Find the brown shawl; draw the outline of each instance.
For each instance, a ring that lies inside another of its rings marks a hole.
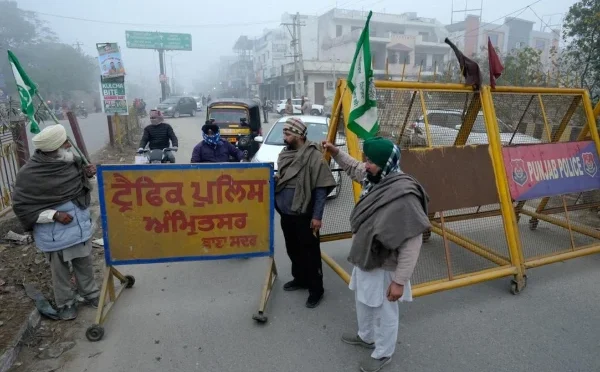
[[[41,212],[71,201],[82,209],[89,207],[91,200],[91,185],[85,174],[80,158],[76,158],[75,163],[68,163],[54,158],[42,152],[37,150],[30,159],[19,171],[16,178],[13,195],[13,210],[26,231],[31,231]]]
[[[324,160],[320,147],[315,143],[308,141],[298,150],[291,150],[286,148],[279,154],[278,163],[278,178],[276,186],[276,192],[279,192],[288,186],[295,185],[295,191],[291,209],[294,213],[303,214],[307,213],[312,197],[312,191],[318,188],[327,188],[327,195],[335,188],[336,184],[335,180],[327,164]]]

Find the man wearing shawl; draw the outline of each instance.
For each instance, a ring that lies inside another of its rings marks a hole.
[[[293,280],[284,285],[284,291],[293,291],[301,289],[308,289],[309,296],[305,305],[309,308],[315,308],[320,302],[324,293],[319,232],[325,204],[328,195],[336,185],[333,175],[324,160],[320,145],[307,140],[306,136],[307,130],[306,126],[300,118],[291,117],[286,120],[283,130],[283,135],[286,146],[278,157],[278,170],[275,194],[276,207],[281,216],[281,225],[285,240],[287,252],[292,264],[292,272]]]
[[[32,157],[18,172],[13,195],[13,210],[27,232],[32,230],[36,246],[45,253],[51,268],[54,295],[59,317],[64,320],[76,319],[75,297],[70,282],[71,277],[69,266],[70,261],[75,275],[78,292],[90,306],[98,308],[99,290],[94,278],[91,241],[93,230],[89,207],[91,186],[88,179],[94,176],[96,172],[94,165],[84,166],[81,158],[72,152],[63,125],[51,125],[32,138],[36,150]]]
[[[366,159],[364,163],[357,161],[328,142],[323,143],[323,147],[331,153],[336,161],[354,181],[362,183],[363,188],[361,196],[350,216],[353,239],[348,261],[354,265],[349,288],[354,291],[358,324],[358,331],[342,335],[342,342],[374,350],[369,358],[359,365],[362,372],[377,372],[390,361],[397,341],[399,318],[398,301],[412,301],[410,280],[417,261],[422,243],[422,233],[428,230],[430,225],[427,215],[428,196],[422,186],[413,178],[400,170],[400,149],[389,140],[379,137],[364,140],[363,148]]]

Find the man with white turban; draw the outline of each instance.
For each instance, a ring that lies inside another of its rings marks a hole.
[[[89,207],[91,200],[91,185],[88,179],[96,175],[95,165],[85,165],[80,157],[72,152],[65,128],[61,125],[51,125],[32,138],[36,150],[30,160],[18,171],[13,196],[13,210],[26,231],[32,230],[36,245],[46,256],[51,266],[54,295],[59,317],[63,320],[74,320],[77,315],[75,295],[71,286],[70,261],[76,280],[78,293],[85,299],[85,303],[93,307],[98,308],[99,290],[94,278],[91,241],[93,230]]]

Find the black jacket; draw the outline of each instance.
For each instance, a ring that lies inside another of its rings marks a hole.
[[[142,138],[140,142],[139,148],[144,148],[148,143],[150,150],[156,150],[154,149],[162,150],[169,147],[178,147],[178,140],[172,128],[169,124],[165,123],[154,125],[152,124],[145,127]]]

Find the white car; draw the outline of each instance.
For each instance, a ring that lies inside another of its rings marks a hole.
[[[433,146],[452,146],[455,140],[463,122],[462,111],[458,110],[428,110],[427,117]],[[541,143],[541,141],[531,136],[519,133],[514,133],[514,129],[503,122],[499,119],[497,119],[500,132],[500,137],[502,145],[515,144],[534,144]],[[488,140],[483,113],[479,112],[466,143],[468,145],[488,144]],[[426,147],[427,141],[427,137],[424,117],[422,114],[417,121],[409,129],[409,136],[418,127],[419,136],[422,137],[422,145]]]
[[[292,103],[294,110],[294,115],[302,115],[301,106],[302,99],[292,99]],[[312,104],[311,115],[318,116],[323,114],[323,105]],[[287,100],[280,100],[275,110],[281,115],[285,115],[285,108]]]
[[[261,143],[260,148],[251,160],[252,162],[269,163],[273,163],[277,172],[277,162],[279,153],[284,149],[285,145],[283,141],[283,127],[287,118],[284,116],[275,123],[264,138],[260,136],[255,137],[255,141]],[[313,142],[320,143],[326,139],[329,127],[329,119],[324,117],[312,116],[296,116],[306,124],[307,128],[307,139]],[[341,173],[342,171],[339,165],[332,159],[330,165],[336,184],[335,189],[328,195],[328,199],[337,197],[340,193],[342,180]],[[338,138],[335,144],[344,151],[348,151],[345,149],[346,143],[345,138]]]

